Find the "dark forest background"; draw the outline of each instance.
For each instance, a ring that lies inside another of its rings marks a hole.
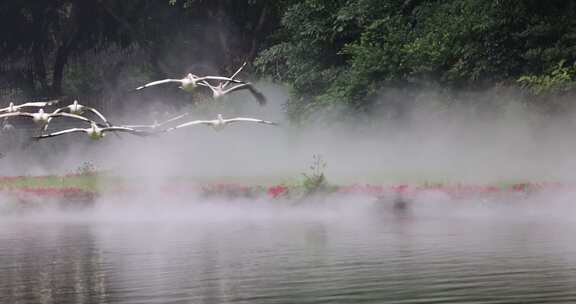
[[[524,104],[544,113],[562,113],[574,106],[573,94],[576,75],[576,1],[554,0],[287,0],[280,1],[258,0],[4,0],[0,2],[0,94],[3,100],[67,96],[115,103],[130,90],[148,80],[179,77],[188,72],[230,75],[244,61],[248,62],[244,78],[274,80],[288,87],[291,95],[285,107],[290,118],[298,121],[319,110],[333,107],[344,108],[357,113],[369,113],[376,107],[387,109],[401,117],[403,107],[410,104],[419,91],[434,89],[445,94],[448,103],[467,99],[457,97],[474,92],[516,90]],[[200,98],[168,87],[163,93],[187,101],[196,101]],[[383,94],[392,91],[400,94]]]

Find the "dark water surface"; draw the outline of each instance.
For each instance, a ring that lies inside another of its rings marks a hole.
[[[243,218],[245,214],[212,219],[214,213],[199,214],[187,220],[152,212],[148,218],[122,221],[120,216],[110,218],[99,216],[84,219],[73,216],[44,218],[12,217],[0,221],[0,303],[337,303],[576,303],[576,223],[564,218],[498,216],[379,216],[376,211],[341,217],[337,214],[277,216],[271,213]]]

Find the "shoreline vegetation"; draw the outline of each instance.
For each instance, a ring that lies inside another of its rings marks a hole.
[[[525,182],[485,184],[438,183],[430,182],[407,184],[359,184],[335,185],[327,183],[323,175],[305,175],[303,179],[297,182],[265,186],[261,185],[245,185],[237,183],[200,183],[177,178],[159,184],[155,189],[151,189],[136,180],[130,180],[105,174],[93,173],[38,176],[10,176],[0,177],[0,210],[5,210],[5,206],[15,206],[19,208],[38,207],[55,202],[58,206],[68,208],[82,208],[94,206],[100,196],[120,196],[139,193],[143,190],[151,190],[167,196],[180,196],[185,195],[202,200],[215,199],[274,202],[297,205],[316,201],[320,198],[351,195],[365,197],[376,201],[397,198],[410,199],[424,193],[442,194],[447,200],[490,199],[505,201],[509,199],[527,198],[534,194],[549,191],[570,190],[569,185],[556,182]]]

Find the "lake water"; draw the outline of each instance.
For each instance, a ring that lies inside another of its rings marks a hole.
[[[447,212],[395,214],[377,208],[371,209],[328,211],[324,209],[276,210],[223,206],[213,209],[207,206],[197,209],[172,207],[169,212],[158,206],[149,208],[120,210],[108,209],[91,213],[65,214],[52,213],[35,216],[0,216],[0,303],[347,303],[576,303],[576,223],[567,216],[538,216],[513,210],[472,209],[451,215]]]

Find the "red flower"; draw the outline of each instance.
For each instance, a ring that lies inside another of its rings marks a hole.
[[[280,195],[288,190],[288,188],[284,186],[280,185],[276,186],[273,186],[268,189],[268,195],[272,196],[274,198],[278,197]]]

